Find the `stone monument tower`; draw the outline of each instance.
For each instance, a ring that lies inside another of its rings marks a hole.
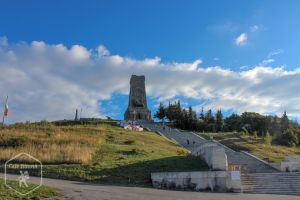
[[[128,107],[124,115],[124,119],[127,120],[143,120],[150,121],[151,119],[151,111],[148,109],[147,104],[146,98],[145,83],[145,76],[140,76],[132,75],[130,81],[130,87],[129,100]]]

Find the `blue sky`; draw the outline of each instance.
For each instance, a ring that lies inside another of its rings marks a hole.
[[[111,0],[103,1],[89,1],[85,3],[81,1],[7,1],[3,0],[1,4],[0,11],[1,34],[7,36],[11,42],[42,40],[50,44],[62,43],[68,46],[75,44],[80,44],[92,49],[100,43],[105,45],[111,52],[136,58],[142,58],[158,56],[165,62],[171,61],[182,62],[190,62],[201,57],[207,65],[221,64],[225,66],[239,68],[240,65],[255,65],[267,56],[269,52],[278,49],[282,49],[286,52],[278,59],[278,63],[292,67],[300,64],[299,50],[300,42],[299,36],[300,30],[300,12],[300,2],[296,0],[282,1],[239,1],[235,0],[221,1],[201,1],[197,0],[181,1],[176,0],[156,1],[142,1],[138,0],[120,1]],[[250,35],[248,48],[236,48],[233,41],[240,33],[249,32],[250,26],[258,25],[260,30]],[[219,58],[220,62],[214,62],[215,56]]]
[[[13,79],[20,79],[12,70],[24,73],[27,78],[21,85],[43,85],[36,91],[49,90],[48,94],[31,91],[23,95],[23,90],[31,90],[25,87],[20,92],[17,86],[5,80],[1,82],[2,96],[8,94],[12,96],[12,108],[14,112],[22,112],[26,117],[30,113],[31,119],[36,120],[40,118],[51,119],[71,116],[76,107],[86,107],[86,111],[93,107],[91,113],[103,116],[113,114],[117,118],[122,118],[127,102],[126,95],[128,91],[130,74],[136,73],[144,74],[148,83],[150,108],[154,109],[159,101],[182,99],[186,105],[191,104],[198,110],[201,106],[216,108],[222,107],[226,110],[234,110],[241,112],[249,109],[262,113],[280,113],[285,109],[294,116],[299,116],[300,110],[298,106],[291,107],[300,97],[296,95],[296,83],[299,82],[298,69],[300,65],[300,2],[296,0],[280,1],[239,1],[235,0],[219,1],[182,0],[148,1],[139,0],[117,1],[113,0],[101,1],[36,1],[30,0],[26,1],[2,0],[0,8],[0,35],[2,43],[0,54],[2,71],[12,72]],[[56,91],[50,78],[36,80],[36,71],[24,64],[28,62],[32,66],[37,65],[43,69],[42,75],[64,82],[64,87],[69,83],[68,92]],[[172,70],[169,80],[157,79],[156,72]],[[53,106],[62,102],[62,98],[68,99],[74,103],[66,106],[66,110]],[[68,69],[72,64],[78,66],[92,65],[94,70]],[[29,108],[37,112],[43,108],[55,113],[45,115],[32,113]],[[110,78],[116,86],[97,87],[96,85],[105,85],[101,81],[109,82],[104,78]],[[36,48],[44,45],[44,53],[35,58]],[[198,76],[202,80],[207,78],[206,82],[197,82],[197,76],[191,73],[194,69],[203,75]],[[126,71],[105,67],[109,63],[117,65]],[[233,86],[238,82],[242,87],[239,93]],[[111,103],[120,105],[113,110],[107,108]],[[73,62],[76,55],[86,61]],[[156,68],[147,69],[149,59]],[[38,101],[39,106],[28,105],[31,101]],[[19,95],[28,97],[27,101],[18,99]],[[93,100],[81,100],[82,94]],[[15,122],[22,120],[15,116],[10,119]],[[65,51],[64,58],[56,52]],[[247,79],[244,87],[240,77]],[[250,93],[249,102],[243,97]],[[271,90],[277,82],[278,90]],[[283,97],[289,97],[289,102],[284,102]],[[102,58],[103,51],[107,52],[106,58]],[[39,100],[40,95],[45,95],[44,100]],[[216,78],[221,85],[214,85]],[[95,80],[98,72],[100,80]],[[12,62],[11,53],[16,59]],[[68,52],[75,55],[67,57]],[[76,92],[69,88],[77,88]],[[230,94],[235,100],[228,98]],[[173,85],[172,80],[179,84]],[[60,43],[63,48],[57,48]],[[98,46],[102,44],[100,52]],[[259,80],[263,76],[265,81]],[[247,90],[247,94],[240,92]],[[183,70],[179,73],[173,71]],[[221,87],[222,91],[216,93]],[[269,77],[278,78],[274,80]],[[290,91],[287,95],[286,90]]]

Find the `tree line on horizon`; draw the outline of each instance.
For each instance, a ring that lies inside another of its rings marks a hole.
[[[241,114],[232,113],[230,116],[225,117],[220,109],[214,113],[210,108],[205,113],[203,107],[199,115],[193,110],[191,106],[187,108],[182,108],[179,100],[173,103],[169,102],[168,106],[164,106],[161,102],[154,117],[160,120],[169,122],[174,126],[181,129],[202,132],[235,132],[252,135],[256,137],[264,137],[269,144],[276,143],[288,146],[295,146],[300,145],[299,139],[300,137],[300,127],[298,123],[288,119],[287,113],[285,111],[281,117],[270,115],[265,116],[255,112],[245,112]]]

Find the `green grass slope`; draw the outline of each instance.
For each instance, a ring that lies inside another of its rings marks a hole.
[[[36,157],[43,162],[44,176],[68,179],[89,181],[103,183],[123,185],[140,185],[147,186],[151,185],[150,172],[171,171],[192,171],[207,170],[208,168],[205,162],[196,157],[188,156],[190,152],[152,132],[131,132],[119,127],[114,123],[104,123],[88,123],[80,124],[58,123],[31,123],[14,125],[6,129],[0,130],[1,139],[0,144],[7,144],[4,146],[0,146],[0,152],[10,152],[11,156],[21,151],[26,152]],[[6,160],[8,155],[0,153],[0,160]],[[30,162],[27,160],[21,160],[18,162]]]
[[[25,196],[21,196],[11,189],[10,189],[6,187],[3,179],[0,179],[0,199],[7,200],[13,200],[17,199],[28,200],[36,200],[40,199],[49,198],[57,195],[57,191],[54,189],[48,187],[42,186]],[[9,181],[9,184],[15,188],[17,188],[19,187],[17,182],[15,181]],[[37,186],[30,184],[29,184],[30,185],[28,186],[33,188]],[[19,188],[18,191],[22,191],[22,188]],[[27,187],[25,192],[24,190],[25,194],[27,190],[28,192],[28,188]]]
[[[300,148],[298,147],[289,147],[278,145],[272,144],[272,145],[264,143],[263,138],[259,137],[256,137],[248,135],[242,135],[238,133],[234,133],[228,132],[230,133],[197,133],[207,139],[209,139],[212,135],[215,140],[216,140],[225,145],[237,151],[241,151],[242,150],[247,151],[260,158],[266,161],[271,162],[281,162],[286,156],[295,155],[300,155]]]

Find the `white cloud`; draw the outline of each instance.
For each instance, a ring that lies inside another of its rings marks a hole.
[[[276,59],[269,59],[271,58],[264,60],[258,65],[263,66],[265,66],[270,64],[276,61],[274,60]]]
[[[282,49],[278,49],[276,50],[275,50],[269,53],[266,59],[262,61],[259,65],[260,66],[269,66],[270,64],[275,62],[275,59],[273,57],[278,55],[284,52],[283,51]]]
[[[71,55],[73,59],[78,60],[84,60],[89,58],[90,56],[90,52],[88,51],[87,50],[85,47],[78,45],[73,45],[70,50]]]
[[[245,65],[244,65],[240,67],[240,70],[243,70],[249,68],[249,66]]]
[[[162,63],[159,57],[139,60],[118,55],[110,55],[102,56],[101,51],[89,50],[77,44],[69,48],[61,44],[52,45],[41,42],[33,42],[29,44],[23,42],[16,44],[8,44],[4,47],[0,47],[0,96],[4,101],[7,94],[10,98],[10,115],[8,119],[10,122],[30,120],[73,118],[76,107],[83,107],[83,116],[97,116],[107,114],[98,112],[102,110],[98,102],[102,100],[108,100],[113,93],[129,94],[129,79],[132,74],[146,75],[147,94],[154,99],[170,99],[180,96],[196,99],[206,100],[204,107],[230,109],[234,108],[237,112],[252,111],[263,113],[272,112],[281,114],[285,108],[291,115],[300,115],[300,97],[299,93],[300,69],[288,71],[281,67],[274,68],[263,66],[257,66],[252,69],[238,72],[220,67],[201,67],[201,59],[190,63]]]
[[[270,58],[277,55],[282,54],[284,51],[282,49],[278,49],[273,51],[272,51],[268,54],[268,58]]]
[[[243,33],[239,35],[235,40],[235,44],[239,46],[246,44],[246,42],[248,38],[247,34],[245,33]]]
[[[201,63],[202,63],[202,60],[199,59],[197,60],[192,63],[174,63],[172,64],[170,69],[172,70],[181,71],[196,71]]]
[[[97,49],[98,55],[102,57],[103,56],[109,56],[110,54],[110,53],[104,45],[99,45]]]
[[[7,37],[0,37],[0,46],[7,46],[8,44],[8,42]]]
[[[259,26],[258,25],[254,25],[250,27],[250,32],[257,32],[259,30]]]

